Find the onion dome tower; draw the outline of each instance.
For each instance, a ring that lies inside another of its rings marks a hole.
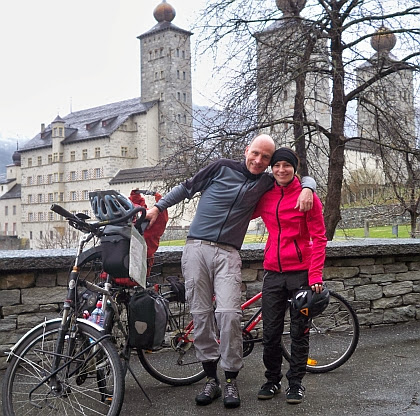
[[[191,53],[190,38],[192,33],[176,26],[172,23],[176,15],[176,11],[166,0],[162,0],[154,9],[153,15],[158,23],[148,31],[139,36],[140,44],[141,70],[141,99],[143,103],[158,101],[159,111],[158,131],[159,139],[159,160],[165,159],[175,152],[177,146],[186,140],[192,140],[192,93],[191,70]]]

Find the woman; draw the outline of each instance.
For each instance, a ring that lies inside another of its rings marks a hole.
[[[285,313],[288,301],[301,288],[310,288],[317,293],[322,292],[322,271],[325,259],[325,248],[327,242],[321,202],[314,193],[313,208],[305,213],[295,209],[297,197],[301,191],[301,182],[296,174],[299,161],[295,152],[284,147],[277,150],[272,156],[271,165],[275,183],[274,188],[263,195],[258,204],[254,213],[253,218],[261,216],[264,221],[269,233],[264,256],[264,274],[262,303],[263,317],[263,360],[266,368],[265,375],[267,382],[263,384],[258,394],[258,399],[271,399],[280,389],[282,356],[281,345],[281,336],[283,332]],[[309,319],[290,307],[291,321],[291,337],[292,341],[290,367],[286,375],[289,385],[286,396],[286,402],[293,404],[299,403],[303,400],[304,390],[302,380],[305,373],[309,347]]]

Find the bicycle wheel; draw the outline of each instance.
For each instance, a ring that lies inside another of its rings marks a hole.
[[[202,379],[205,377],[201,362],[196,358],[194,343],[192,320],[187,303],[175,302],[169,302],[169,319],[164,342],[161,349],[155,350],[138,350],[138,356],[144,368],[151,376],[160,381],[167,384],[176,386],[189,385]]]
[[[18,346],[14,352],[4,377],[2,395],[3,413],[8,416],[33,415],[39,416],[55,414],[60,415],[119,415],[122,406],[125,386],[119,357],[112,343],[106,338],[97,344],[93,343],[104,335],[87,324],[78,323],[78,330],[72,344],[70,334],[65,335],[60,367],[64,367],[54,377],[50,377],[53,359],[56,355],[56,346],[60,325],[60,321],[53,321],[39,327],[33,332]]]
[[[359,322],[356,314],[347,300],[337,293],[330,291],[330,301],[328,306],[324,312],[318,316],[312,319],[310,334],[310,342],[309,355],[307,365],[307,371],[313,373],[324,373],[336,369],[345,363],[351,356],[357,347],[359,336]],[[285,320],[285,330],[282,337],[282,343],[283,355],[290,362],[290,321]]]

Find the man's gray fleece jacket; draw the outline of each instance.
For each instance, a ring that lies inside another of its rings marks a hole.
[[[162,211],[186,199],[191,199],[197,192],[201,192],[201,196],[194,219],[191,224],[187,238],[204,240],[231,245],[237,249],[241,248],[250,220],[257,203],[263,194],[273,186],[273,177],[266,173],[254,175],[246,168],[245,161],[239,162],[228,159],[220,159],[199,171],[196,175],[175,187],[155,205]],[[303,177],[302,186],[315,190],[316,186],[315,181],[309,177]]]

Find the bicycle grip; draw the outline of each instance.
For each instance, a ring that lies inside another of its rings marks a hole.
[[[72,218],[76,217],[71,213],[59,205],[55,204],[52,204],[50,208],[50,210],[51,210],[60,215],[66,218]]]

